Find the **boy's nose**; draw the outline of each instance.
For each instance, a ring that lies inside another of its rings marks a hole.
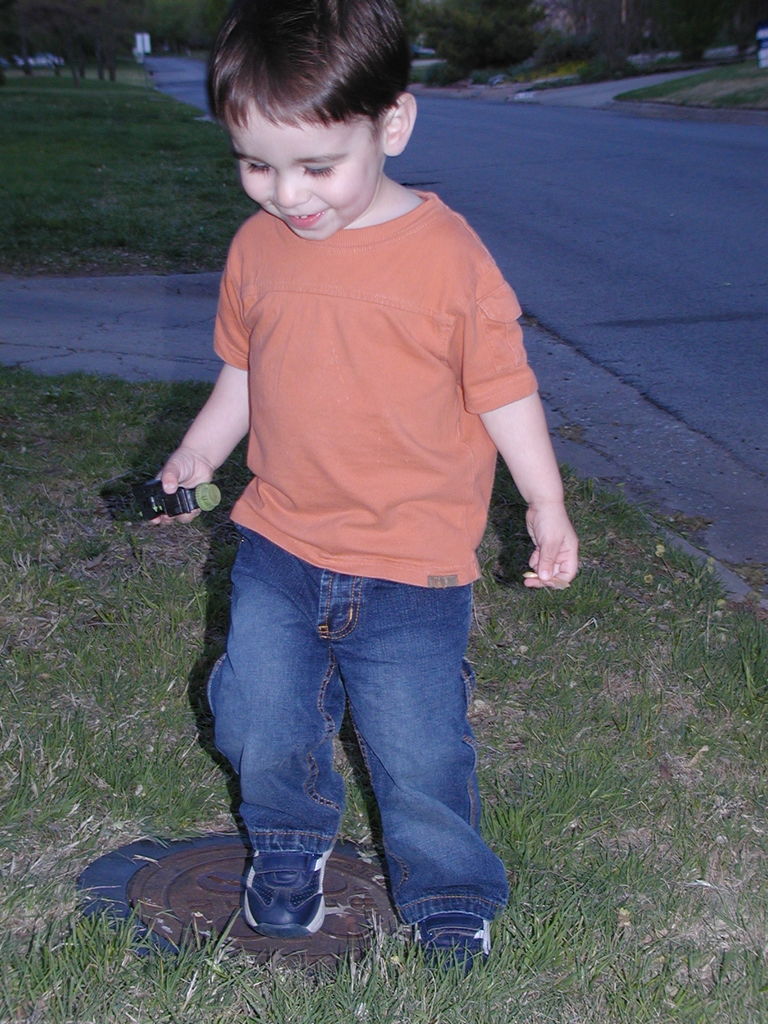
[[[274,183],[273,200],[278,207],[285,210],[291,210],[301,205],[308,197],[308,190],[292,176],[276,177]]]

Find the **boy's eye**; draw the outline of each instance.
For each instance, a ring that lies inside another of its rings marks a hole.
[[[305,170],[308,175],[315,177],[326,177],[331,175],[335,172],[333,167],[324,167],[318,168],[310,167],[306,167]]]
[[[246,161],[246,167],[249,173],[264,173],[269,170],[269,166],[265,164],[261,164],[248,161]]]

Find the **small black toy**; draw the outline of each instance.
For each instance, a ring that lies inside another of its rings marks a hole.
[[[179,487],[174,494],[165,493],[159,478],[143,483],[133,485],[132,490],[141,520],[151,520],[163,515],[172,517],[190,512],[198,508],[204,511],[210,511],[218,505],[221,499],[219,488],[213,483],[203,483],[194,488]]]

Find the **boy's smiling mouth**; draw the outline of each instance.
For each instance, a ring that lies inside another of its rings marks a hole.
[[[324,215],[325,211],[320,211],[316,213],[301,215],[297,215],[281,214],[289,225],[304,229],[310,228],[316,225]]]

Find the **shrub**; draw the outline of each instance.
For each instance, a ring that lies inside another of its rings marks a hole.
[[[595,58],[597,51],[596,42],[593,35],[589,34],[567,35],[557,31],[550,31],[542,39],[535,53],[535,58],[537,66],[555,66],[577,62],[587,62]]]
[[[584,84],[621,78],[637,73],[635,68],[626,62],[619,64],[611,62],[601,57],[597,57],[584,66],[579,73],[579,81]]]
[[[534,52],[536,45],[535,27],[543,12],[530,0],[444,0],[442,4],[431,6],[423,12],[429,37],[440,55],[461,74],[466,74],[475,69],[504,67],[522,62]]]
[[[424,68],[422,79],[423,83],[428,86],[444,86],[453,84],[464,77],[463,72],[446,61],[439,61]]]

